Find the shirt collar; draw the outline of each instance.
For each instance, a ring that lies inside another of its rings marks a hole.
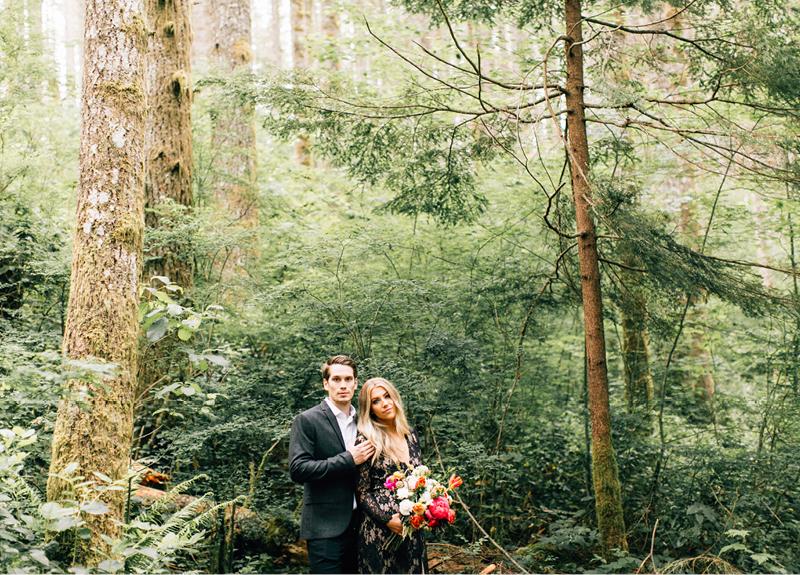
[[[334,416],[338,418],[340,415],[348,419],[355,416],[355,409],[351,403],[349,406],[349,412],[350,413],[346,414],[339,409],[329,397],[325,397],[326,402],[333,412]]]

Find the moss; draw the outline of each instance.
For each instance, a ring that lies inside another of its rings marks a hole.
[[[610,442],[594,442],[592,458],[596,500],[596,510],[598,525],[604,549],[607,552],[613,549],[627,549],[627,545],[617,464],[613,447]]]
[[[190,82],[189,76],[185,70],[177,70],[172,77],[172,89],[176,97],[179,97],[185,93],[188,97],[192,96],[189,90]]]
[[[149,34],[144,18],[138,14],[134,14],[129,23],[123,24],[120,28],[121,31],[127,35],[132,36],[140,42],[142,46],[146,46],[146,41]]]
[[[233,44],[233,60],[239,64],[248,63],[253,60],[253,55],[251,47],[249,43],[243,39],[238,39]]]
[[[104,100],[108,100],[112,103],[123,109],[128,113],[137,114],[144,114],[146,111],[146,102],[145,93],[143,85],[138,82],[130,83],[115,80],[102,82],[98,85],[97,89],[100,95]]]
[[[141,245],[143,229],[144,223],[138,218],[131,214],[127,214],[121,218],[119,223],[111,233],[109,239],[113,242],[117,242],[125,244],[128,249],[136,249],[136,247]]]

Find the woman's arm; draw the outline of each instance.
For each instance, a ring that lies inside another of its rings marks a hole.
[[[373,463],[369,460],[358,466],[358,475],[357,494],[359,507],[376,522],[381,525],[387,525],[392,518],[394,513],[392,510],[385,510],[380,508],[376,494],[378,489],[386,489],[383,485],[384,478],[378,478],[377,469],[373,468]],[[364,440],[360,436],[356,443]]]

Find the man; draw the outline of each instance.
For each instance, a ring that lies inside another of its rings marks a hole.
[[[355,492],[357,477],[356,467],[374,454],[374,447],[368,443],[354,446],[357,433],[356,411],[350,403],[357,385],[357,365],[350,357],[340,355],[330,358],[322,367],[323,387],[329,393],[322,403],[296,416],[292,425],[289,450],[289,470],[292,481],[305,484],[301,517],[300,538],[307,541],[311,573],[355,573],[357,568],[356,557],[357,518]]]

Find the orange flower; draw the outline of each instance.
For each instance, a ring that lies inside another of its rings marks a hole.
[[[454,474],[450,477],[449,484],[450,489],[454,489],[459,486],[463,483],[462,479]]]
[[[416,515],[412,515],[409,521],[411,525],[415,530],[419,530],[425,523],[425,519],[423,515],[418,515],[414,514]]]
[[[412,510],[416,515],[423,515],[425,512],[425,507],[422,503],[417,503],[413,505]]]
[[[426,483],[426,478],[424,477],[419,477],[416,487],[417,488],[425,487]]]
[[[404,472],[400,471],[395,471],[393,474],[394,478],[398,481],[402,480],[405,476]]]

